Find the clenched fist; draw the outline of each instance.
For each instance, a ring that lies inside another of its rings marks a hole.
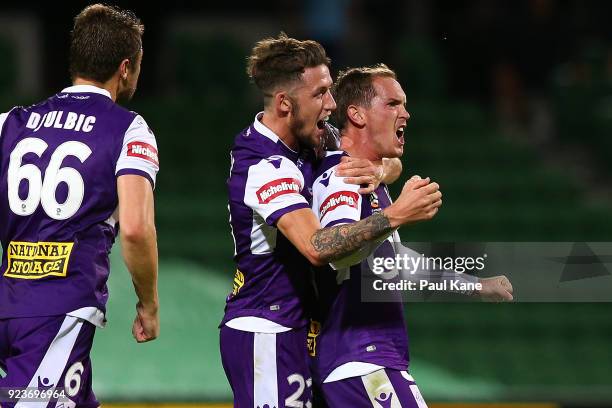
[[[497,302],[513,301],[513,289],[512,285],[507,277],[502,275],[488,278],[483,278],[478,281],[482,284],[482,289],[476,292],[476,294],[486,301]]]
[[[442,204],[442,194],[439,190],[439,185],[428,178],[422,179],[418,176],[414,176],[404,184],[401,194],[395,202],[384,211],[389,220],[392,227],[398,227],[402,225],[409,224],[433,218],[436,214]]]

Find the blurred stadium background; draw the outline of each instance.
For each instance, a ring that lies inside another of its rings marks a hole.
[[[403,179],[412,174],[431,177],[443,187],[444,207],[434,221],[402,231],[407,241],[612,241],[612,3],[605,1],[555,0],[475,1],[412,0],[332,0],[204,3],[179,0],[162,4],[116,3],[134,10],[146,24],[143,68],[139,90],[129,107],[143,115],[158,137],[162,166],[156,192],[157,221],[159,234],[162,335],[155,343],[136,345],[129,334],[136,300],[118,248],[114,250],[107,329],[98,331],[93,354],[96,391],[103,403],[228,403],[232,397],[219,360],[217,327],[233,277],[232,245],[227,222],[225,180],[229,167],[228,152],[234,135],[251,121],[261,103],[244,72],[245,57],[255,41],[283,30],[295,37],[321,40],[332,58],[334,71],[349,66],[385,62],[397,71],[408,98],[409,121]],[[413,372],[430,404],[463,402],[465,406],[612,407],[612,303],[580,303],[450,304],[410,304],[407,308]],[[87,2],[3,3],[0,7],[0,112],[16,104],[30,104],[66,86],[68,38],[72,18]],[[540,405],[515,405],[523,401]]]

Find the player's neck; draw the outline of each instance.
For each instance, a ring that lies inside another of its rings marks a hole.
[[[117,88],[118,87],[114,86],[112,79],[104,83],[99,82],[92,80],[76,77],[73,82],[73,85],[89,85],[97,87],[103,89],[107,90],[110,94],[112,100],[116,102],[117,96]]]
[[[299,151],[299,144],[297,139],[293,134],[290,129],[287,125],[286,119],[277,117],[270,113],[265,111],[261,119],[261,123],[277,135],[286,146],[295,151]]]
[[[382,165],[382,158],[371,149],[372,144],[368,139],[357,132],[352,132],[349,130],[342,132],[340,149],[348,153],[351,157],[370,160],[373,164]]]

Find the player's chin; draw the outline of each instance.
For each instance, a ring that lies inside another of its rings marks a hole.
[[[382,156],[382,157],[389,158],[399,158],[403,156],[404,151],[403,146],[397,146],[395,147],[387,150]]]

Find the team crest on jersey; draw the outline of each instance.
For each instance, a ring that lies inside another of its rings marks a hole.
[[[158,152],[156,148],[149,144],[144,142],[137,141],[128,143],[127,156],[140,158],[149,161],[157,166],[159,166]]]
[[[51,276],[66,277],[68,264],[74,243],[40,242],[35,243],[10,241],[7,250],[7,258],[8,264],[4,276],[7,277],[21,279],[39,279]]]
[[[245,281],[244,275],[241,271],[237,270],[234,277],[233,284],[232,296],[236,296],[244,285]]]
[[[266,204],[268,203],[277,197],[286,194],[291,194],[295,193],[299,194],[301,190],[301,185],[299,181],[293,178],[281,178],[267,183],[257,190],[256,194],[260,204]]]
[[[378,196],[376,192],[372,192],[369,197],[370,203],[371,209],[372,207],[373,212],[377,212],[381,211],[380,207],[379,200]]]
[[[323,202],[320,206],[319,210],[320,218],[321,220],[329,212],[341,206],[345,205],[353,208],[357,208],[358,204],[359,194],[355,192],[347,191],[339,191],[328,196]]]
[[[321,326],[320,322],[313,320],[310,321],[309,331],[307,337],[307,343],[308,351],[310,356],[316,356],[316,339],[320,332]]]

